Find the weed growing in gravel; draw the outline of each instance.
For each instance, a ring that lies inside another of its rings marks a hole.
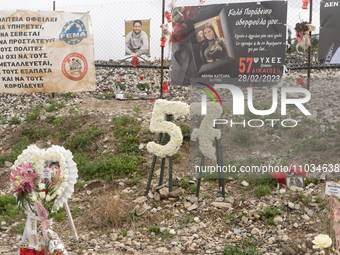
[[[10,119],[8,123],[11,125],[15,125],[20,124],[20,121],[18,117],[16,116],[15,116],[11,119]]]
[[[85,186],[86,182],[84,181],[77,181],[77,183],[75,185],[76,189],[79,190],[83,188]]]
[[[153,226],[149,228],[150,233],[151,232],[155,232],[153,233],[158,234],[160,233],[160,228],[156,226]]]
[[[171,214],[169,212],[164,212],[164,217],[166,218]]]
[[[27,148],[27,147],[30,143],[28,138],[25,136],[19,138],[18,139],[15,145],[11,147],[11,151],[9,155],[1,156],[0,157],[0,165],[3,165],[5,161],[14,162],[21,153],[22,155],[22,151]]]
[[[306,206],[312,201],[312,197],[311,195],[305,196],[302,192],[298,197],[299,201],[300,201]]]
[[[46,100],[46,103],[48,103],[51,105],[46,108],[46,112],[49,112],[56,111],[64,107],[65,105],[65,103],[64,102],[58,103],[56,101],[52,100]]]
[[[193,222],[194,222],[194,216],[190,214],[186,214],[186,215],[183,220],[184,223],[187,224]]]
[[[267,195],[270,195],[271,194],[271,190],[269,186],[265,185],[259,185],[261,186],[257,186],[255,189],[255,196],[260,197]]]
[[[233,214],[229,214],[228,217],[228,218],[230,221],[234,221],[235,220],[235,216]]]
[[[271,217],[267,219],[266,218],[266,222],[271,225],[274,225],[275,223],[274,219]]]
[[[257,211],[260,216],[263,216],[267,218],[274,217],[277,215],[283,214],[285,212],[281,210],[283,209],[277,208],[270,208],[270,206],[266,206],[261,212],[261,210]]]
[[[257,248],[258,244],[252,239],[245,239],[241,241],[239,241],[233,246],[226,244],[224,247],[224,251],[223,255],[257,255],[258,253]]]
[[[186,178],[183,178],[181,181],[182,187],[186,188],[187,187],[189,186],[189,183]]]
[[[176,235],[177,234],[170,234],[169,231],[165,230],[161,233],[161,240],[164,241],[168,239],[174,238]]]
[[[25,226],[25,222],[21,222],[19,223],[15,226],[11,228],[11,232],[13,232],[17,234],[22,234],[24,232]]]
[[[198,185],[194,184],[190,186],[190,189],[191,193],[195,193],[197,188],[197,186]]]
[[[138,105],[134,107],[133,111],[137,113],[141,112],[140,111],[140,109],[139,105]]]
[[[66,212],[64,207],[61,207],[58,211],[51,214],[51,215],[54,220],[54,221],[59,222],[64,222],[66,218],[65,219],[66,215]]]
[[[232,141],[235,143],[240,144],[246,146],[250,146],[254,144],[254,141],[252,137],[251,133],[244,129],[236,128],[236,129],[232,138]]]
[[[127,236],[127,232],[128,231],[124,230],[120,233],[121,236],[126,237]]]
[[[173,163],[175,163],[176,164],[181,162],[181,160],[180,153],[178,152],[174,154],[173,157]]]
[[[318,182],[317,178],[308,178],[304,180],[304,185],[307,186],[311,183],[313,183],[315,186],[316,184],[317,186]]]
[[[28,123],[35,121],[39,117],[40,113],[40,112],[43,107],[40,103],[39,105],[31,109],[31,111],[26,114],[26,118]]]

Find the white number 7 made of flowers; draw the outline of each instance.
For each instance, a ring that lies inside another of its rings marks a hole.
[[[150,131],[156,133],[167,133],[170,137],[170,141],[165,145],[161,145],[154,142],[149,142],[147,145],[147,150],[151,153],[159,157],[163,158],[167,156],[171,156],[175,154],[179,149],[183,141],[183,136],[181,130],[177,125],[166,120],[166,115],[182,116],[189,115],[190,111],[190,107],[188,104],[178,101],[168,101],[160,99],[155,102],[155,103],[150,124]]]

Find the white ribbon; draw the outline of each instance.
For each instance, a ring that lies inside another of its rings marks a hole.
[[[49,248],[50,252],[54,252],[54,250],[58,250],[56,249],[62,250],[64,255],[66,255],[68,254],[66,249],[65,249],[63,244],[61,240],[60,240],[58,236],[50,227],[47,231],[51,239],[49,243]]]
[[[31,213],[28,214],[27,225],[27,238],[29,245],[29,247],[31,247],[35,249],[39,249],[39,244],[40,244],[38,235],[37,234],[37,223],[38,217],[37,217]]]

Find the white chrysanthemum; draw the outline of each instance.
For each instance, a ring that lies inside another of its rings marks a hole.
[[[149,142],[146,147],[149,152],[163,158],[167,156],[171,156],[175,154],[179,149],[183,141],[183,137],[180,128],[176,125],[166,120],[166,115],[169,114],[177,116],[180,115],[188,115],[190,111],[190,106],[182,102],[178,101],[168,101],[160,99],[156,101],[153,111],[152,118],[150,124],[150,131],[158,133],[168,133],[170,136],[170,141],[165,146],[158,144],[154,142]]]
[[[39,183],[38,185],[40,190],[45,189],[46,185],[43,183]]]
[[[199,148],[203,155],[213,160],[216,160],[216,150],[213,146],[213,142],[215,138],[220,139],[221,137],[221,131],[214,128],[214,120],[219,118],[223,112],[222,107],[218,104],[213,103],[215,102],[207,102],[207,114],[202,121],[199,129],[194,129],[191,136],[191,140],[195,141],[199,138]],[[201,103],[191,103],[191,115],[201,115]]]

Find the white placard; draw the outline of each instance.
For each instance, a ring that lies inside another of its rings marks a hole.
[[[325,194],[330,195],[340,196],[340,184],[328,182],[326,184],[326,189]]]
[[[43,179],[51,179],[51,170],[50,168],[46,168],[42,170],[41,177]]]

